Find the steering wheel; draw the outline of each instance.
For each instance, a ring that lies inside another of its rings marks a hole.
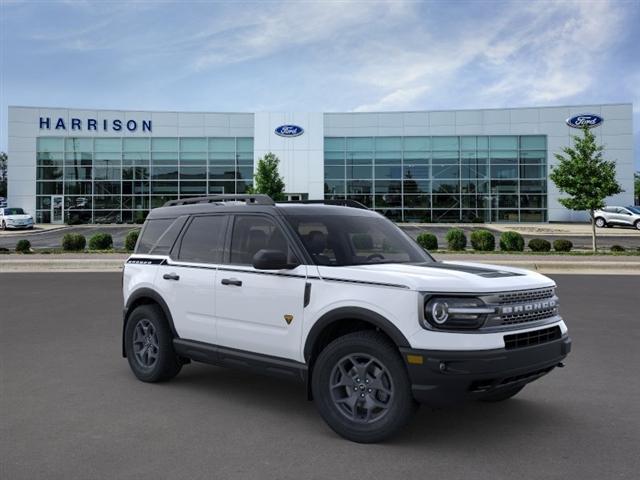
[[[367,256],[366,260],[368,261],[373,260],[373,259],[378,258],[382,260],[386,259],[385,258],[382,254],[376,253],[374,254],[370,254],[372,255]]]

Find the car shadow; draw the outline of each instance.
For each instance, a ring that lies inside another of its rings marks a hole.
[[[537,434],[545,434],[551,429],[560,429],[569,421],[563,404],[528,400],[526,388],[519,396],[508,401],[495,403],[469,402],[445,408],[433,408],[423,405],[405,428],[397,435],[383,444],[392,446],[427,444],[449,445],[456,448],[484,449],[502,448],[506,437],[515,442],[523,441]],[[192,364],[185,367],[177,377],[167,384],[191,395],[214,396],[231,406],[241,404],[245,407],[261,411],[268,410],[270,414],[286,418],[288,422],[305,423],[319,435],[331,438],[338,438],[328,427],[318,429],[319,416],[312,402],[307,400],[305,386],[301,383],[240,371],[199,364]]]

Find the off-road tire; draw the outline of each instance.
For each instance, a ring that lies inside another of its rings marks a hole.
[[[172,342],[173,336],[165,317],[160,307],[156,305],[142,305],[135,308],[128,318],[125,330],[125,350],[129,364],[133,372],[138,379],[145,382],[157,382],[166,381],[176,376],[181,369],[182,363],[174,351]],[[154,361],[150,360],[151,356],[155,356]],[[145,354],[140,353],[145,349]]]
[[[397,347],[386,336],[374,331],[359,331],[338,338],[323,349],[313,365],[312,380],[312,392],[315,404],[321,416],[334,431],[346,439],[361,443],[372,443],[388,439],[405,425],[418,407],[412,395],[410,381]],[[356,398],[351,407],[352,394]],[[352,358],[363,363],[352,363]],[[354,414],[344,413],[349,408]],[[368,359],[373,359],[368,362],[369,367],[364,367]],[[347,369],[348,365],[354,365],[352,369]],[[340,378],[341,382],[336,382],[336,378]],[[342,381],[349,385],[342,385]],[[336,400],[338,396],[344,397]]]

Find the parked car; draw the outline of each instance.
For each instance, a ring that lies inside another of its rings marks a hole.
[[[538,273],[521,269],[464,262],[438,262],[393,223],[370,209],[314,203],[275,203],[265,195],[237,195],[173,200],[149,213],[134,252],[125,263],[123,282],[124,309],[122,351],[136,377],[145,382],[168,381],[191,361],[248,369],[302,381],[324,420],[336,433],[356,442],[377,442],[389,437],[409,421],[418,404],[445,405],[468,399],[504,401],[519,393],[526,385],[560,366],[572,347],[565,324],[559,313],[555,281]]]
[[[7,206],[7,202],[5,197],[0,197],[0,208],[3,208]]]
[[[33,216],[26,214],[22,208],[12,208],[6,207],[4,208],[0,208],[0,229],[5,230],[9,228],[13,228],[18,229],[23,228],[28,229],[32,229],[34,224]]]
[[[640,206],[634,206],[620,207],[618,206],[608,206],[594,212],[595,223],[597,227],[601,228],[605,227],[622,226],[632,226],[639,230],[640,230]]]

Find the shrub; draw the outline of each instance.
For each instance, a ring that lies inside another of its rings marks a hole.
[[[0,254],[6,254],[4,253],[8,254],[10,251],[9,249],[4,247],[0,247]]]
[[[85,249],[86,243],[86,239],[83,235],[75,233],[69,233],[64,235],[62,242],[62,247],[64,251],[81,251]]]
[[[495,248],[495,237],[489,230],[479,229],[472,232],[470,236],[470,241],[472,246],[474,250],[479,251],[493,251]]]
[[[96,233],[90,238],[89,243],[89,249],[94,250],[107,250],[112,248],[113,244],[112,235],[105,233]]]
[[[15,249],[16,252],[23,253],[30,253],[31,249],[31,245],[29,240],[23,239],[17,242]]]
[[[573,245],[571,241],[564,239],[558,239],[553,242],[553,247],[555,251],[562,252],[568,252],[572,250]]]
[[[129,232],[128,233],[125,238],[125,246],[126,250],[130,251],[134,251],[136,243],[139,236],[140,231],[138,230],[133,230]]]
[[[426,250],[432,250],[434,251],[438,249],[438,244],[437,237],[433,234],[426,232],[422,232],[417,236],[416,240],[419,245]]]
[[[500,249],[503,251],[524,251],[524,239],[520,233],[513,231],[507,231],[503,232],[500,238]]]
[[[446,235],[446,239],[449,250],[457,251],[461,251],[465,249],[467,244],[467,239],[463,230],[457,228],[453,228],[448,231]]]
[[[551,243],[544,239],[535,238],[529,241],[528,245],[531,250],[535,252],[549,252],[551,249]]]
[[[625,252],[626,250],[623,246],[619,245],[615,244],[617,245],[612,245],[611,249],[611,252]]]

